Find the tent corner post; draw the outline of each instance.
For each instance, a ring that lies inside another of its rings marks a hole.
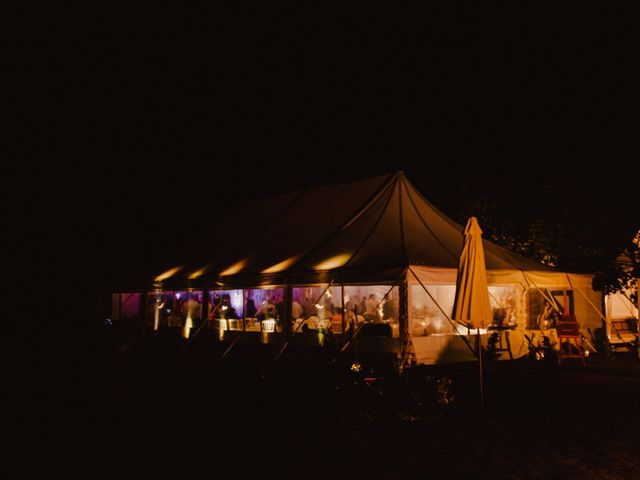
[[[404,270],[401,278],[398,282],[399,294],[399,319],[400,355],[399,359],[400,363],[399,367],[401,372],[403,371],[407,357],[408,348],[407,335],[409,335],[409,293],[407,275],[408,270]]]

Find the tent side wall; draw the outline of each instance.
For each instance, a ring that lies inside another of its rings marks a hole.
[[[613,346],[625,343],[630,344],[637,341],[638,335],[637,330],[638,318],[638,306],[633,304],[629,296],[629,291],[605,295],[605,309],[607,321],[607,337]]]
[[[513,358],[528,355],[530,341],[536,344],[546,335],[558,346],[556,333],[551,324],[543,323],[542,304],[554,302],[561,308],[565,299],[571,311],[576,317],[586,338],[594,337],[594,330],[603,326],[601,293],[594,291],[591,285],[592,277],[588,275],[579,275],[554,272],[526,272],[515,270],[491,270],[487,272],[492,307],[495,315],[500,315],[500,321],[509,325],[509,339]],[[412,266],[409,275],[409,327],[419,363],[432,364],[474,360],[474,355],[463,337],[470,333],[467,328],[452,321],[451,316],[455,291],[456,270],[416,266]],[[487,345],[491,330],[481,331],[484,345]],[[507,346],[504,332],[500,337],[501,347]],[[502,358],[509,358],[507,352],[502,352]],[[562,298],[565,290],[568,297]]]

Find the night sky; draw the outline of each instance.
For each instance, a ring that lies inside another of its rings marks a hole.
[[[70,7],[54,4],[37,10],[26,7],[17,13],[5,63],[9,74],[3,104],[10,126],[5,132],[10,148],[3,162],[5,217],[17,223],[8,240],[20,264],[20,285],[40,285],[50,291],[63,284],[76,285],[77,297],[90,304],[98,290],[111,288],[121,278],[141,277],[163,265],[242,200],[312,185],[343,182],[403,169],[428,200],[460,221],[465,203],[488,196],[504,204],[501,208],[526,218],[543,204],[575,202],[628,231],[638,227],[637,200],[633,204],[638,175],[637,131],[638,91],[635,15],[616,7],[570,9],[556,5],[553,10],[486,4],[457,8],[444,1],[418,10],[361,8],[227,8],[208,2],[141,8],[123,1]],[[552,200],[541,194],[550,183],[560,187]],[[52,308],[68,309],[73,301],[56,299]]]

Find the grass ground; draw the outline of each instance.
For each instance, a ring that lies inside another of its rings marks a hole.
[[[487,364],[485,371],[485,409],[480,413],[477,364],[413,367],[402,375],[386,374],[365,380],[369,372],[352,373],[348,363],[327,366],[323,356],[298,357],[288,351],[273,368],[263,358],[236,352],[221,361],[219,355],[167,356],[148,358],[132,355],[114,359],[104,357],[69,355],[63,363],[41,359],[29,369],[33,374],[21,373],[4,393],[16,401],[7,408],[7,433],[13,436],[11,456],[25,474],[38,471],[53,476],[153,476],[159,474],[179,477],[335,479],[469,479],[640,479],[640,364],[620,354],[608,359],[592,356],[586,368],[571,362],[559,365],[524,360]]]

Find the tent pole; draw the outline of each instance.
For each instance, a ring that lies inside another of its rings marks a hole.
[[[481,339],[480,330],[478,327],[477,332],[477,347],[479,367],[479,376],[480,398],[480,411],[482,415],[484,412],[484,402],[483,367],[482,356],[481,343]]]
[[[153,329],[154,333],[159,329],[160,325],[160,317],[159,319],[160,311],[160,305],[157,303],[162,300],[162,288],[154,288],[154,304],[153,309],[154,307]]]
[[[342,340],[341,347],[343,343],[344,344],[346,337],[345,313],[346,307],[345,303],[344,290],[344,284],[341,284],[341,318],[341,324]]]
[[[630,303],[626,304],[625,305],[625,306],[629,312],[630,316],[633,317],[634,315],[632,298],[631,300],[630,296],[624,291],[620,291],[619,293],[623,295],[628,301]]]
[[[399,283],[399,334],[401,342],[400,361],[400,370],[404,370],[404,364],[407,360],[407,353],[408,347],[405,336],[409,334],[409,324],[408,326],[409,319],[408,292],[407,273],[406,269]]]
[[[201,324],[205,324],[208,322],[209,304],[209,290],[203,284],[202,291],[202,301],[200,318],[201,320]]]
[[[283,313],[283,318],[281,319],[281,323],[283,331],[283,341],[291,334],[290,330],[290,326],[292,321],[292,309],[293,293],[290,278],[287,278],[283,301],[285,303],[285,307]]]

